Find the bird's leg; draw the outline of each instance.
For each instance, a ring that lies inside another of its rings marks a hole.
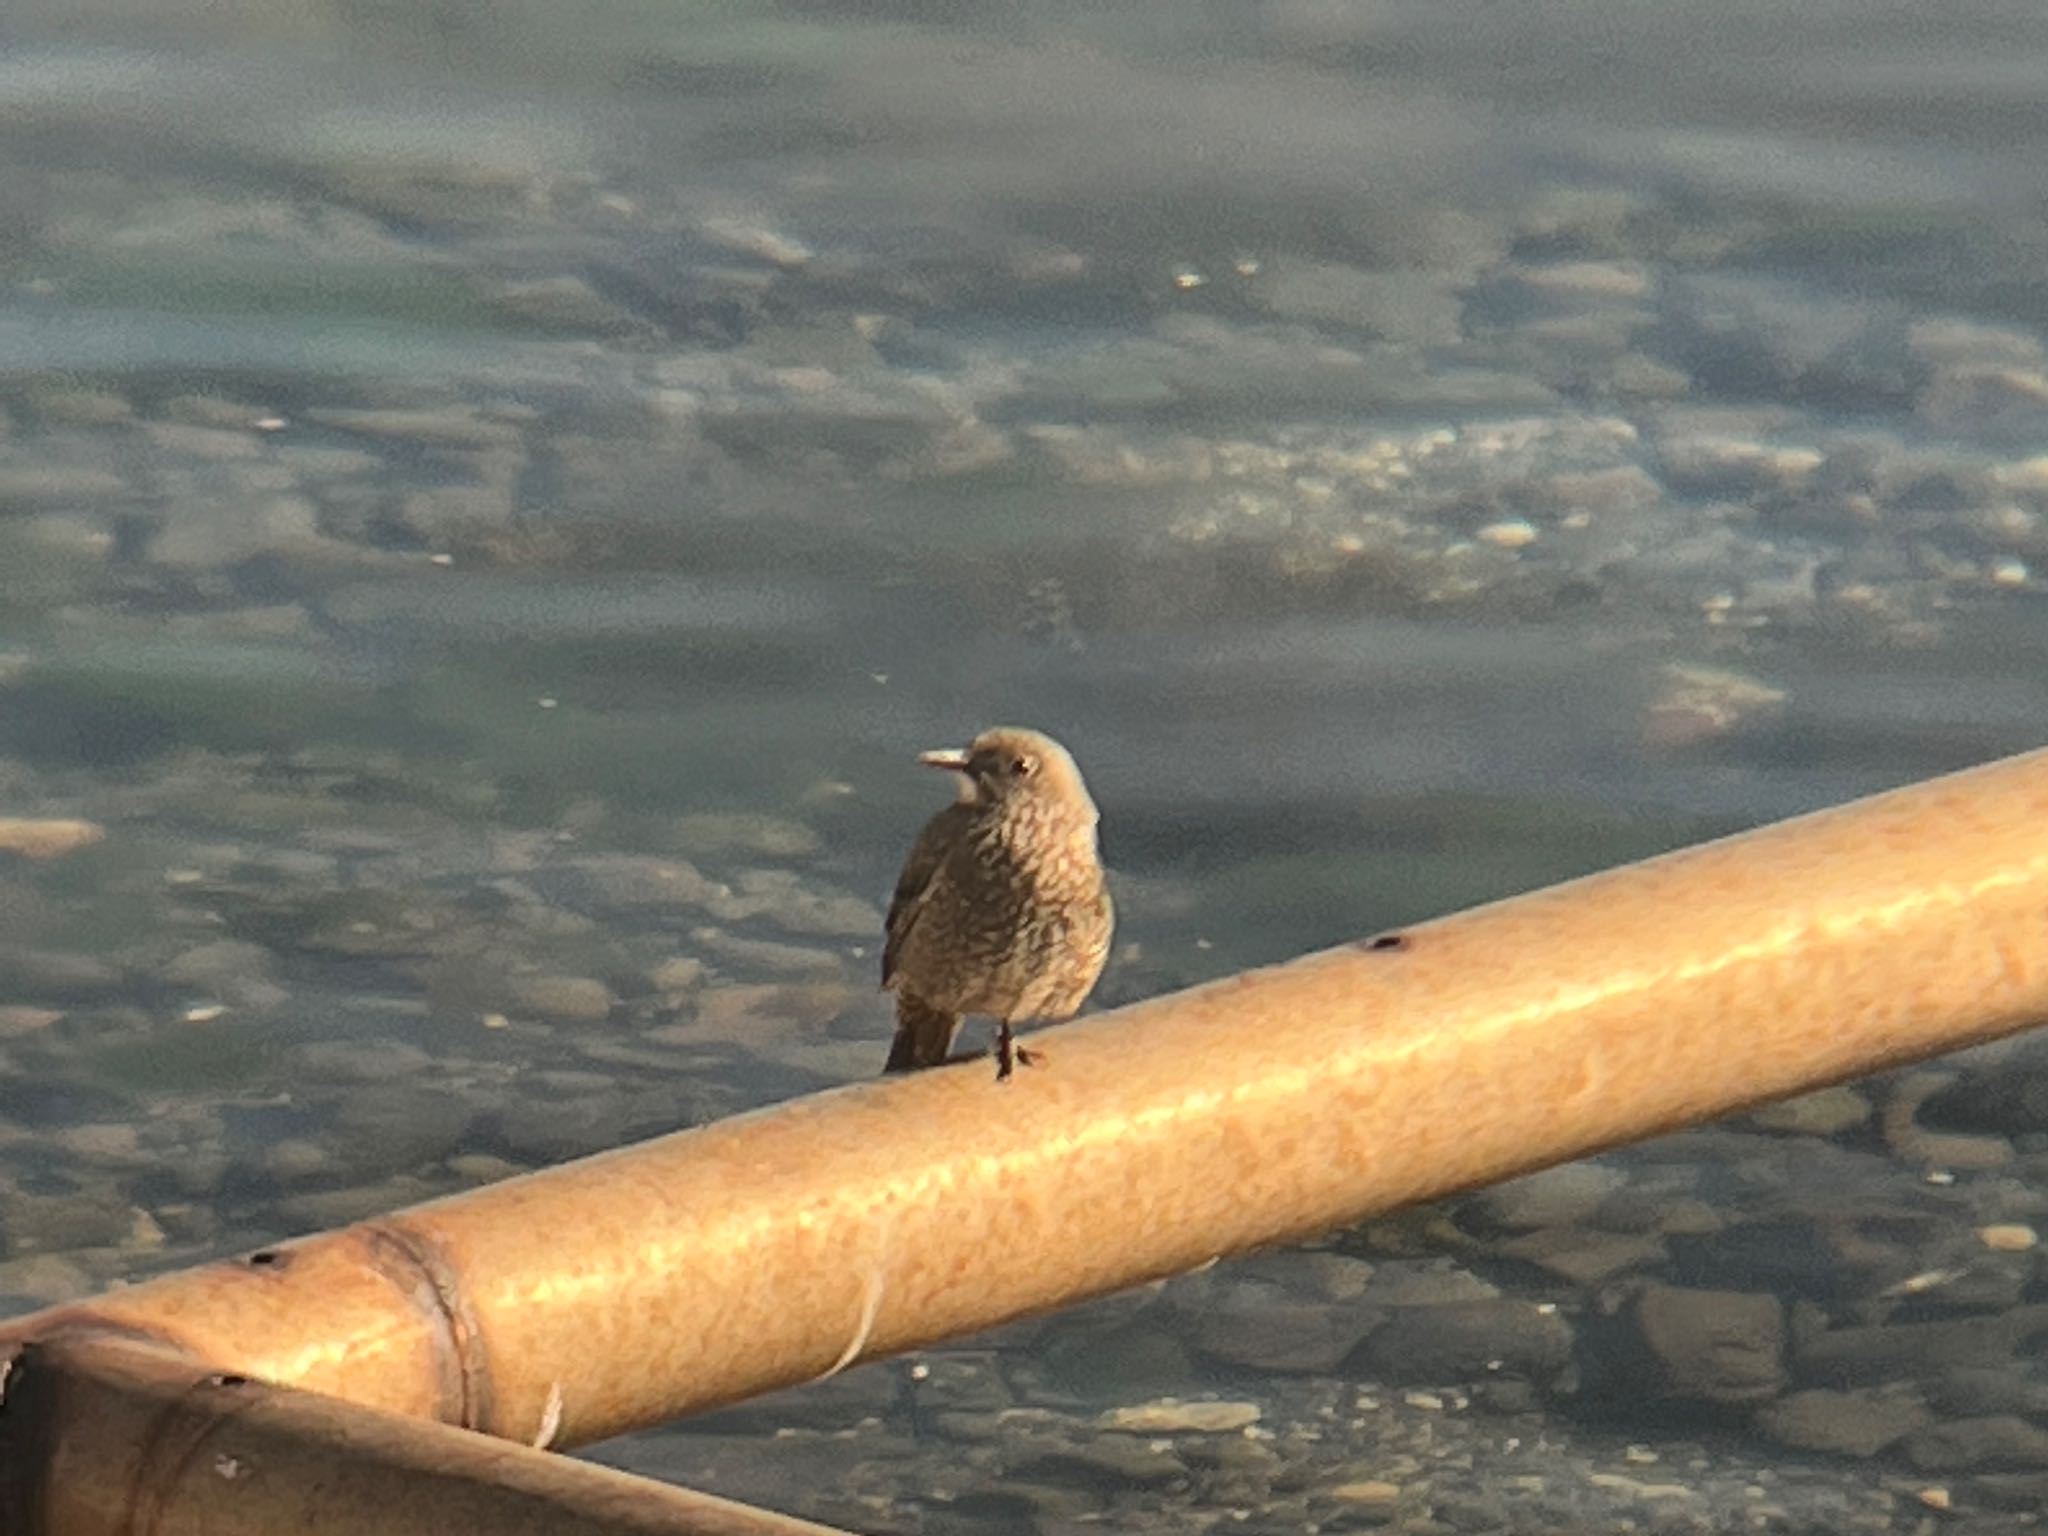
[[[1010,1019],[1005,1018],[998,1021],[996,1040],[996,1050],[998,1066],[997,1081],[1003,1081],[1012,1076],[1015,1065],[1033,1066],[1043,1060],[1043,1054],[1017,1044]]]

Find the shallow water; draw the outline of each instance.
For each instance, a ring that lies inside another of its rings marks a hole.
[[[909,757],[999,719],[1044,725],[1074,746],[1101,801],[1125,924],[1102,997],[1118,1002],[2040,743],[2048,499],[2045,27],[2033,7],[1629,3],[724,7],[25,2],[0,35],[0,811],[92,818],[107,838],[57,861],[0,867],[0,1297],[17,1309],[872,1072],[888,1023],[869,981],[880,894],[936,790]],[[1786,1113],[1605,1160],[1568,1199],[1460,1204],[1065,1319],[609,1449],[616,1460],[872,1530],[1062,1530],[1084,1523],[1538,1531],[1563,1518],[1676,1530],[1917,1528],[1939,1486],[1960,1529],[2012,1529],[2048,1461],[2048,1405],[2020,1323],[2043,1291],[2034,1258],[1972,1234],[2032,1222],[2041,1054],[2024,1046]],[[1662,1284],[1783,1359],[1751,1383],[1692,1379],[1657,1329],[1604,1326]],[[1844,1371],[1810,1337],[1899,1319],[1982,1324],[1981,1378],[1917,1356]],[[1251,1431],[1102,1431],[1095,1414],[1155,1397],[1221,1394],[1264,1414]],[[1958,1170],[1875,1117],[1908,1096],[1984,1161]],[[1654,1411],[1618,1412],[1600,1383],[1638,1349],[1676,1380]],[[1234,1351],[1215,1320],[1285,1316],[1300,1338]],[[1473,1393],[1470,1348],[1528,1391]]]

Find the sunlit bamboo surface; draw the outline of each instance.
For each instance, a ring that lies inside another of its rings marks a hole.
[[[2048,1013],[2048,757],[2035,753],[1107,1013],[1035,1037],[1046,1059],[1003,1084],[982,1061],[828,1092],[12,1322],[0,1339],[98,1323],[182,1349],[214,1366],[527,1441],[559,1402],[559,1442],[585,1442],[1199,1265],[2025,1026]]]

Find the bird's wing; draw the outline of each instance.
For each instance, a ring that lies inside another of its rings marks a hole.
[[[920,832],[899,875],[886,918],[886,940],[882,964],[882,987],[887,988],[894,976],[902,949],[948,852],[959,841],[971,819],[974,807],[966,802],[955,802],[934,815]]]

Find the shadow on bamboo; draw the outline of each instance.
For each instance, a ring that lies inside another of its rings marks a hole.
[[[221,1373],[154,1347],[107,1335],[81,1334],[25,1345],[7,1361],[0,1398],[0,1530],[55,1536],[124,1532],[171,1536],[440,1536],[472,1531],[501,1536],[840,1536],[844,1533],[488,1437]]]
[[[13,1321],[0,1343],[90,1325],[148,1338],[219,1368],[529,1442],[557,1404],[561,1444],[593,1440],[1082,1299],[2024,1027],[2048,1012],[2048,754],[2035,753],[1115,1011],[1036,1036],[1044,1063],[1001,1085],[982,1062],[843,1088]]]
[[[12,1532],[149,1532],[152,1536],[470,1536],[845,1536],[841,1532],[468,1432],[225,1374],[132,1339],[85,1333],[22,1346],[7,1363],[0,1403],[0,1529]]]

